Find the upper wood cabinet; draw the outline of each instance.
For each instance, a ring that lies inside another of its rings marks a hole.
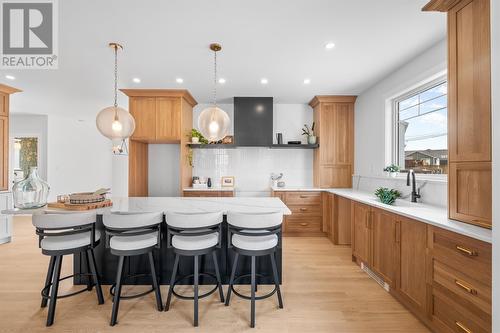
[[[135,97],[130,99],[129,104],[129,109],[131,114],[134,118],[136,127],[131,139],[139,141],[146,141],[150,140],[154,141],[156,138],[156,98],[152,97]]]
[[[178,98],[164,97],[156,98],[156,139],[160,141],[173,141],[180,140],[181,134],[181,100]]]
[[[17,92],[20,92],[21,90],[2,84],[0,84],[0,190],[5,191],[10,189],[9,178],[9,115],[10,95]]]
[[[314,110],[315,133],[318,137],[319,148],[315,150],[314,157],[314,185],[321,188],[338,187],[351,187],[354,162],[354,103],[357,96],[315,96],[309,104]]]

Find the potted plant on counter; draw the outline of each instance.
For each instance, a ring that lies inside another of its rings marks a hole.
[[[400,167],[394,164],[391,164],[383,169],[383,171],[387,173],[389,176],[394,178],[399,174],[400,168]]]
[[[399,190],[384,188],[385,187],[380,187],[375,191],[375,195],[379,198],[381,202],[385,204],[390,205],[394,204],[397,198],[401,197],[401,192],[397,191]]]
[[[317,138],[314,134],[314,131],[315,123],[313,122],[311,127],[309,127],[306,123],[302,129],[302,135],[306,135],[307,137],[307,143],[313,145],[311,144],[316,144],[317,140]]]

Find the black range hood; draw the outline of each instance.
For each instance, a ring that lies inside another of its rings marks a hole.
[[[270,147],[273,143],[273,97],[234,97],[234,145],[245,147]]]

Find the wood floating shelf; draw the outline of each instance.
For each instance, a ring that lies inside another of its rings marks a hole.
[[[240,147],[252,147],[250,146],[240,146],[233,144],[188,144],[189,147],[195,149],[232,149]],[[319,144],[274,144],[269,146],[261,146],[273,149],[314,149],[319,147]]]

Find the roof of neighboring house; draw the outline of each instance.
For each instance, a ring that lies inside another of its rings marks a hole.
[[[421,150],[405,151],[405,157],[408,157],[418,153],[424,155],[434,158],[438,158],[443,160],[447,160],[448,158],[448,150],[444,149],[438,150],[434,150],[429,149],[425,150]]]

